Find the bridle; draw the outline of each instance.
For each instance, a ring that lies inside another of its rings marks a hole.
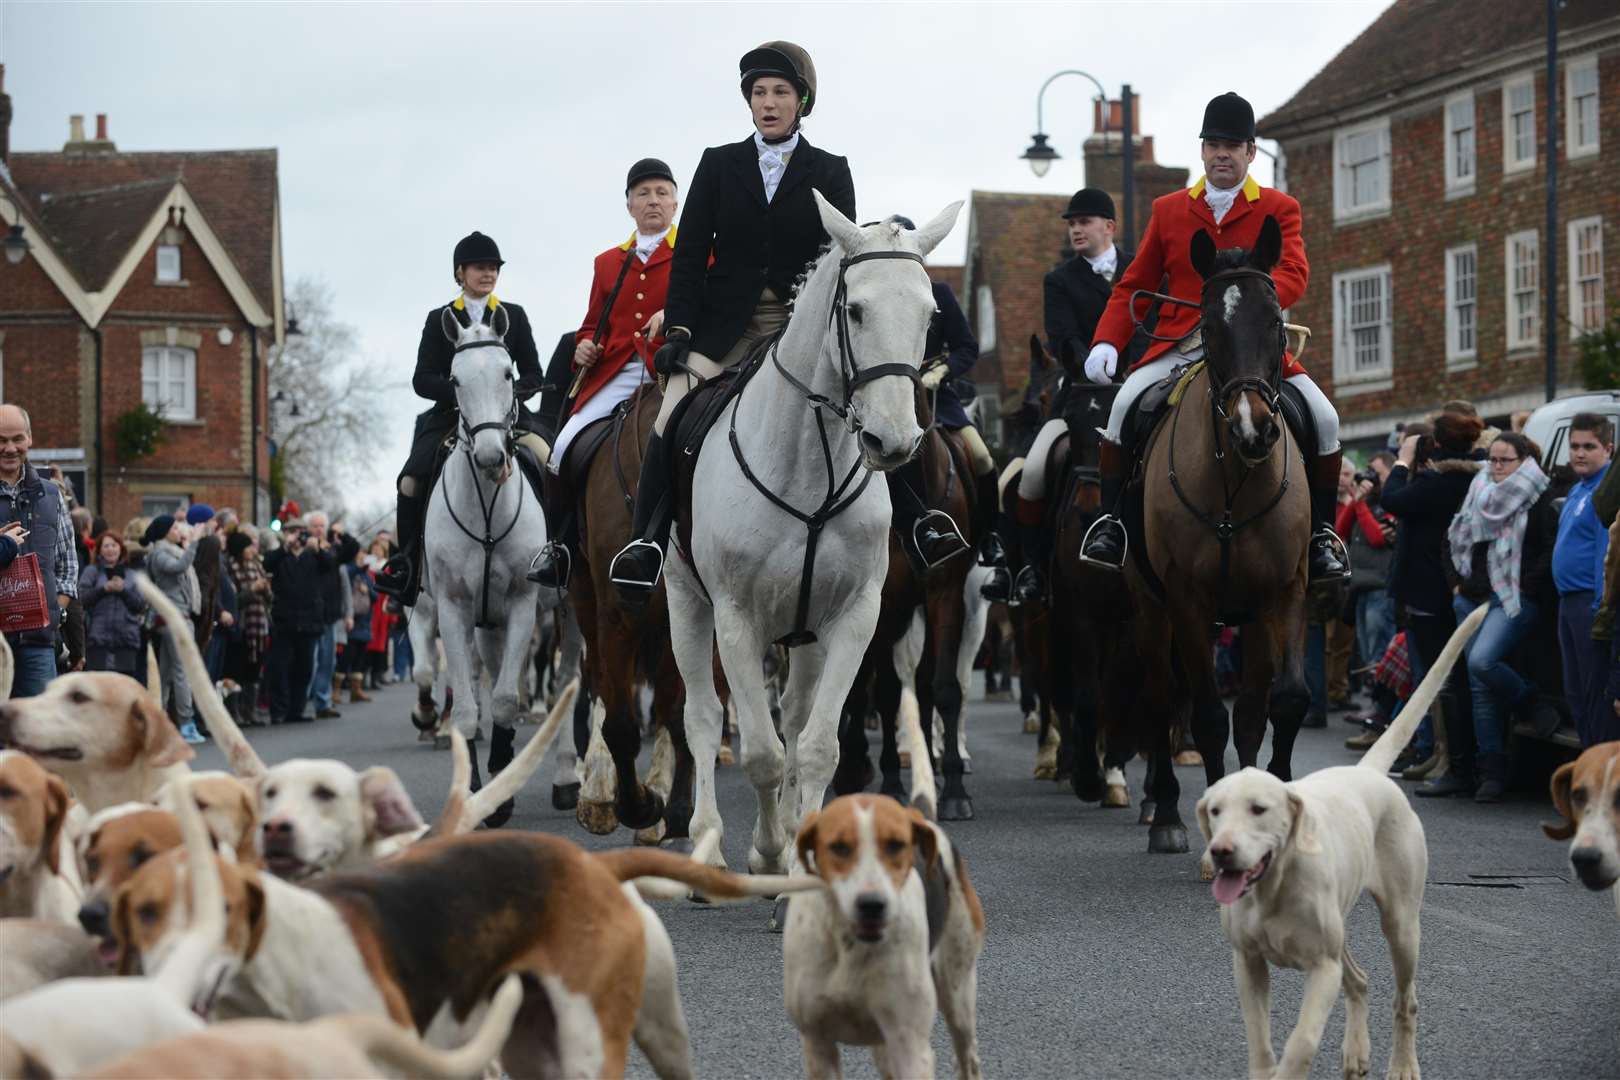
[[[515,426],[518,414],[517,396],[514,392],[512,403],[504,420],[490,421],[470,426],[464,413],[458,408],[459,428],[469,456],[475,436],[483,431],[493,429],[503,431],[503,444],[509,452],[512,441],[512,431]],[[459,344],[455,347],[453,355],[477,348],[500,348],[505,351],[505,341],[486,339]],[[452,387],[459,387],[459,382],[453,374],[447,380]]]

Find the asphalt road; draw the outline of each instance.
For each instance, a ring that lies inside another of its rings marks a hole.
[[[1240,1077],[1246,1068],[1244,1033],[1215,902],[1198,878],[1196,852],[1183,856],[1149,855],[1135,812],[1080,805],[1065,786],[1029,779],[1035,747],[1012,704],[984,702],[977,690],[969,696],[975,821],[950,826],[986,910],[987,938],[979,970],[979,1035],[985,1075],[992,1077]],[[1620,927],[1609,895],[1588,893],[1572,878],[1562,845],[1546,839],[1537,824],[1553,816],[1544,794],[1524,791],[1508,804],[1415,800],[1431,849],[1419,976],[1419,1059],[1427,1077],[1620,1077]],[[764,901],[738,908],[669,903],[660,909],[675,944],[699,1077],[790,1077],[803,1073],[797,1036],[781,1005],[781,938],[769,932]],[[391,686],[368,705],[344,705],[342,719],[248,732],[266,761],[331,755],[359,767],[382,764],[398,771],[426,819],[440,809],[448,782],[450,756],[419,743],[407,719],[410,692]],[[1392,979],[1374,904],[1365,896],[1351,914],[1350,947],[1370,975],[1374,1075],[1381,1075],[1389,1055]],[[549,806],[549,762],[520,799],[510,827],[555,832],[593,849],[628,844],[628,832],[600,839]],[[745,868],[754,799],[739,768],[724,768],[717,779],[728,832],[723,847],[732,868]],[[1295,774],[1354,760],[1341,744],[1351,729],[1335,719],[1328,729],[1301,733]],[[1273,1027],[1279,1050],[1296,1017],[1303,976],[1279,971],[1273,977]],[[1312,1076],[1338,1076],[1343,1023],[1341,1002],[1325,1034]],[[935,1024],[939,1075],[952,1075],[955,1067],[942,1021]],[[1203,788],[1202,769],[1182,769],[1184,815]],[[849,1076],[877,1075],[864,1049],[844,1054]],[[1143,770],[1136,762],[1128,774],[1138,799]],[[637,1052],[631,1075],[653,1075]],[[210,746],[198,765],[223,767]]]

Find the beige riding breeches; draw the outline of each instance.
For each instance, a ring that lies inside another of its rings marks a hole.
[[[968,454],[972,471],[975,476],[992,475],[995,471],[995,463],[990,451],[976,427],[971,424],[956,431],[963,441]]]
[[[1017,495],[1029,503],[1046,498],[1046,466],[1051,448],[1061,436],[1068,432],[1067,422],[1061,418],[1051,418],[1043,424],[1025,457],[1024,467],[1019,479]]]
[[[699,378],[707,380],[740,363],[755,342],[783,328],[790,317],[788,305],[777,297],[771,289],[765,289],[742,336],[718,362],[695,351],[688,354],[686,363],[691,372],[679,371],[668,376],[663,392],[662,404],[654,426],[655,433],[662,435],[674,408],[685,395],[699,384]]]

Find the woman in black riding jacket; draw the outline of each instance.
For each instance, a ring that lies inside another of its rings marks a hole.
[[[812,146],[799,128],[816,103],[816,73],[808,53],[793,43],[773,40],[747,52],[740,61],[741,91],[750,108],[755,132],[746,140],[705,150],[692,180],[679,225],[681,241],[674,254],[665,310],[666,342],[654,357],[656,370],[667,377],[663,402],[643,462],[635,502],[632,541],[615,557],[610,574],[627,606],[643,605],[659,580],[671,521],[670,460],[664,431],[677,402],[694,387],[741,362],[754,343],[783,329],[794,282],[828,240],[811,192],[817,190],[846,217],[855,219],[854,188],[847,160]],[[941,544],[940,529],[916,530],[928,553]],[[903,534],[910,535],[912,522],[902,517]],[[943,541],[963,542],[954,532]],[[906,513],[897,499],[897,516]],[[920,504],[910,516],[922,516]]]

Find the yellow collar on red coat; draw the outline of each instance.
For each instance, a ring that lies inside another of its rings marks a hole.
[[[1247,201],[1252,203],[1260,199],[1261,187],[1251,174],[1246,177],[1242,190]],[[1201,176],[1194,186],[1188,190],[1189,197],[1195,200],[1203,196],[1207,182],[1207,177]]]
[[[618,250],[627,252],[634,247],[638,233],[634,230],[628,239],[618,246]],[[671,226],[665,240],[672,250],[676,243],[677,226]]]
[[[451,306],[458,311],[465,309],[465,293],[459,294],[452,302]],[[487,308],[492,311],[499,307],[499,301],[495,294],[491,293],[488,297],[486,303]]]

